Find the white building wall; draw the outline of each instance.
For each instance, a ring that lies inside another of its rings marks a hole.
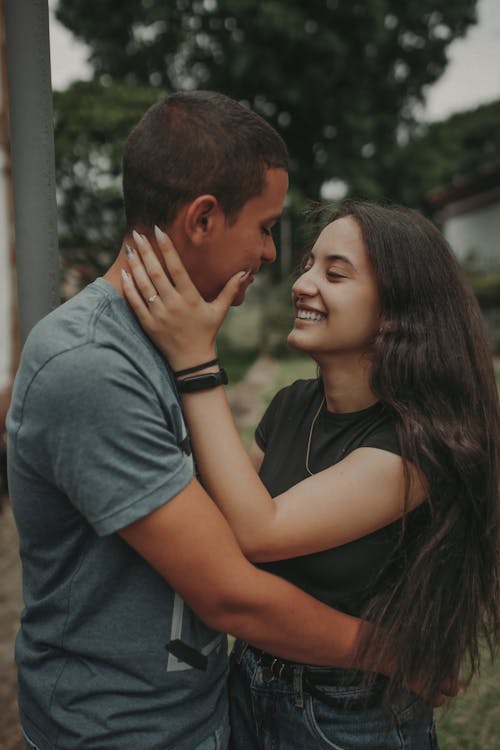
[[[444,226],[444,234],[460,261],[473,257],[480,267],[487,268],[500,268],[500,202],[475,211],[447,219]]]

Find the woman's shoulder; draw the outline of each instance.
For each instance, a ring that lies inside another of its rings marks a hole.
[[[315,394],[320,394],[321,386],[319,379],[301,379],[293,382],[277,391],[267,407],[263,416],[256,429],[255,436],[258,445],[264,450],[269,436],[273,434],[281,434],[281,430],[284,425],[295,424],[303,415],[305,409],[309,408],[314,399]]]
[[[321,391],[321,381],[316,378],[312,379],[299,379],[282,388],[276,393],[275,398],[281,401],[291,401],[304,400],[308,401]]]
[[[284,410],[287,414],[293,414],[311,405],[314,401],[316,396],[320,397],[322,387],[321,382],[317,379],[299,379],[279,389],[272,399],[267,410],[275,414],[280,411]]]

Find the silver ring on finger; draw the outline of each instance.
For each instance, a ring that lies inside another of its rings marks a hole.
[[[150,304],[154,303],[159,297],[160,296],[156,293],[155,293],[147,299],[147,303]]]

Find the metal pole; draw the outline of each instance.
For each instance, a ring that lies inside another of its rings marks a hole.
[[[13,177],[14,211],[19,308],[19,322],[21,345],[35,322],[59,304],[59,269],[55,183],[53,123],[49,36],[48,0],[4,0],[6,30],[12,167]]]

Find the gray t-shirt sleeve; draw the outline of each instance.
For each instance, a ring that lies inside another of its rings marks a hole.
[[[179,409],[172,395],[172,404],[179,411],[175,415],[167,413],[165,403],[147,375],[121,352],[92,343],[55,356],[35,376],[26,395],[25,406],[31,417],[18,431],[18,447],[29,446],[32,453],[28,460],[49,481],[53,482],[101,536],[112,533],[155,510],[180,492],[193,477],[193,458],[184,452],[181,446],[183,435],[179,435],[179,419],[185,431]]]

